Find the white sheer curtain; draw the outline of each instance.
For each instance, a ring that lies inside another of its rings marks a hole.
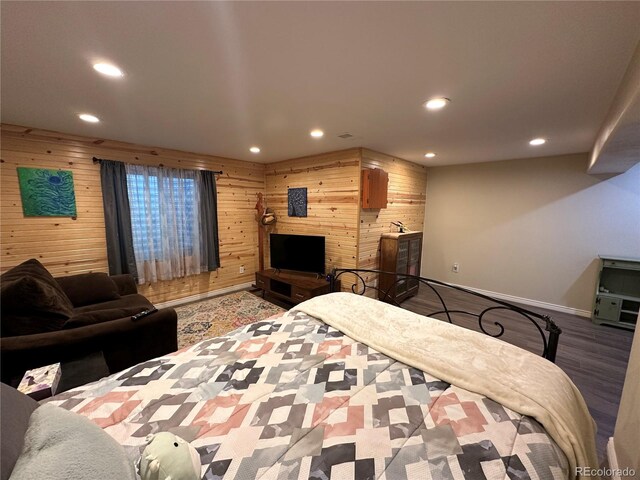
[[[154,282],[201,273],[201,261],[199,207],[199,192],[198,171],[126,164],[128,196],[130,203],[133,243],[139,283]]]

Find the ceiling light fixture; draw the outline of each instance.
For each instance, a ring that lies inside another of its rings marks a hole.
[[[317,129],[310,131],[310,135],[315,138],[320,138],[324,136],[324,132],[321,130]]]
[[[535,138],[530,141],[529,144],[533,146],[537,146],[542,145],[546,143],[546,139],[542,138]]]
[[[255,146],[254,146],[249,149],[251,153],[257,154],[260,153],[261,149],[259,147]]]
[[[424,105],[427,109],[432,110],[438,110],[444,108],[451,100],[447,98],[443,97],[439,97],[437,98],[433,98],[427,101]]]
[[[93,123],[97,123],[101,120],[99,118],[93,115],[84,113],[83,114],[79,114],[78,117],[82,120],[86,122]]]
[[[96,71],[102,74],[113,77],[121,77],[125,75],[122,70],[114,65],[106,63],[97,63],[92,66]]]
[[[433,152],[429,152],[425,154],[425,157],[428,158],[433,158],[437,155]]]

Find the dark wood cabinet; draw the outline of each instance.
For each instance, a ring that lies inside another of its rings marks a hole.
[[[420,276],[422,244],[422,232],[408,232],[406,233],[385,233],[381,235],[380,256],[380,270],[390,272]],[[396,275],[380,275],[379,282],[379,299],[390,302],[394,300],[399,303],[418,292],[420,282],[416,279],[400,277]]]
[[[369,209],[378,209],[387,208],[388,178],[388,173],[381,169],[365,169],[362,170],[362,208]]]
[[[289,272],[283,272],[271,269],[256,272],[256,287],[260,288],[264,294],[268,294],[291,303],[296,304],[314,297],[329,293],[330,289],[330,284],[325,278],[321,278],[308,274]]]

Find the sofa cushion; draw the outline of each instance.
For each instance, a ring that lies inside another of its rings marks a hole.
[[[136,307],[132,307],[114,308],[102,310],[96,310],[88,311],[74,315],[64,324],[64,329],[75,328],[119,319],[132,316],[151,307],[145,307],[140,306]]]
[[[2,307],[2,336],[24,335],[59,330],[67,319],[72,315],[73,306],[70,301],[56,281],[39,261],[32,259],[5,272],[0,278],[0,299]]]
[[[15,464],[19,457],[24,443],[24,437],[28,427],[30,417],[32,413],[40,404],[31,398],[4,384],[0,384],[1,433],[0,480],[7,480],[10,476]]]
[[[138,294],[133,294],[131,295],[125,295],[116,300],[107,301],[75,308],[73,311],[73,316],[84,313],[103,310],[118,309],[138,309],[137,312],[154,306],[142,295]]]
[[[50,404],[44,404],[32,413],[25,438],[23,451],[15,465],[10,480],[29,480],[41,478],[51,480],[87,480],[104,479],[135,480],[134,461],[128,458],[123,448],[109,435],[88,419],[80,415]]]
[[[79,307],[119,299],[118,287],[114,281],[106,273],[97,272],[93,273],[79,274],[55,279],[67,295],[74,307]]]

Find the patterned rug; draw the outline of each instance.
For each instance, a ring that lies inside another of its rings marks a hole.
[[[262,320],[285,311],[285,310],[247,291],[241,291],[226,295],[180,306],[175,308],[178,315],[178,349],[192,345],[204,339],[223,335],[239,327]]]

